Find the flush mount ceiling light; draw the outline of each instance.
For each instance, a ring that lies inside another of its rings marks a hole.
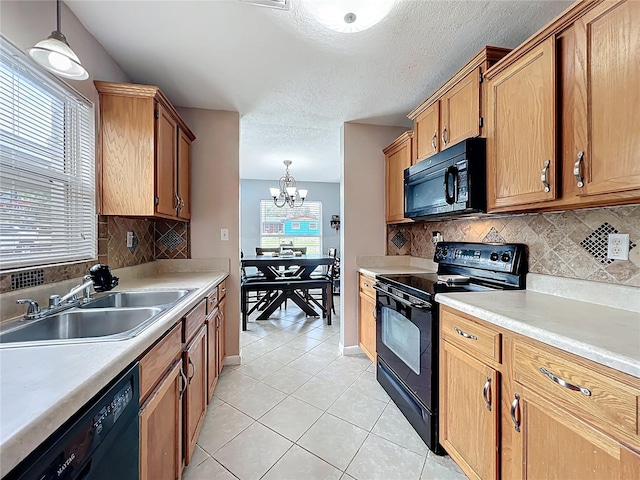
[[[281,207],[287,205],[292,208],[302,206],[309,190],[305,189],[297,189],[295,178],[289,174],[289,167],[292,163],[291,159],[283,161],[286,168],[285,173],[286,174],[279,179],[279,188],[270,187],[270,192],[276,206]],[[301,201],[296,204],[298,197]]]
[[[88,78],[88,73],[82,65],[77,55],[73,52],[61,30],[61,9],[60,0],[57,0],[57,29],[46,39],[39,42],[33,47],[27,50],[28,54],[36,61],[50,71],[60,76],[71,79],[78,80],[84,80]]]
[[[353,33],[365,30],[380,22],[390,11],[397,0],[325,0],[321,1],[313,0],[304,0],[303,4],[310,14],[320,23],[327,28],[342,33]]]

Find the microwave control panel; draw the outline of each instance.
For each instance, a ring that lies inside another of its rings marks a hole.
[[[436,247],[434,257],[434,261],[440,264],[478,268],[485,270],[497,271],[510,273],[514,272],[520,261],[523,249],[523,245],[513,244],[476,244],[449,242],[439,242]]]

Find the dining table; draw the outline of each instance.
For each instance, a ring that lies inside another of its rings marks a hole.
[[[242,309],[243,321],[243,329],[245,331],[249,313],[247,306],[246,294],[249,289],[266,291],[268,302],[263,306],[262,313],[258,316],[258,320],[265,320],[289,298],[296,304],[309,316],[319,316],[312,304],[298,292],[311,288],[325,288],[324,284],[328,279],[312,277],[312,273],[320,266],[330,266],[336,261],[334,257],[322,254],[282,255],[265,254],[242,256],[241,265],[244,270],[248,267],[255,267],[264,277],[242,283],[243,293]],[[332,295],[330,288],[326,295]]]

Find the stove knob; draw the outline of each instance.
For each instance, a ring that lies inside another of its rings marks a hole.
[[[490,260],[493,261],[497,261],[499,257],[498,253],[494,252],[493,251],[490,255]]]
[[[511,259],[511,255],[510,257],[509,253],[503,253],[501,257],[501,260],[504,262],[509,262]]]

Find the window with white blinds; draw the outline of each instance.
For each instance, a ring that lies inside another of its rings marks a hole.
[[[37,67],[19,50],[3,38],[0,40],[0,270],[89,259],[96,257],[97,241],[97,219],[95,209],[95,153],[94,108],[90,102],[65,84]]]
[[[308,254],[322,254],[322,233],[320,228],[322,216],[322,201],[305,201],[302,206],[290,208],[287,204],[283,207],[277,207],[272,200],[260,200],[260,207],[260,243],[260,247],[278,247],[282,246],[305,247]]]

